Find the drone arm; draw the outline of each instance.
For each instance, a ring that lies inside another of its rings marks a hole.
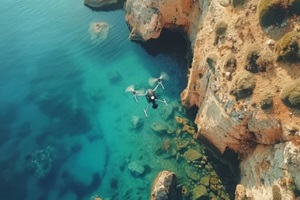
[[[157,99],[155,100],[163,103],[167,106],[168,106],[168,105],[165,99],[161,100],[162,99]]]
[[[138,102],[138,100],[136,94],[133,94],[133,98],[134,97],[136,102]]]
[[[146,109],[143,109],[145,115],[148,119],[147,109],[148,111],[149,104],[148,104]]]
[[[158,83],[154,89],[152,90],[156,91],[156,90],[160,84],[159,81]]]

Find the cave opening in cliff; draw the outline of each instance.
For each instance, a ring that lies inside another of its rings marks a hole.
[[[160,54],[162,54],[174,57],[178,62],[182,62],[182,60],[185,60],[188,65],[191,63],[192,57],[190,49],[191,44],[190,43],[186,35],[183,31],[179,30],[177,30],[163,29],[158,39],[151,39],[146,42],[141,44],[141,45],[147,52],[149,54],[152,56],[156,56]]]

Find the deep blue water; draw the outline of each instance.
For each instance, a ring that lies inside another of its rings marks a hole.
[[[145,117],[142,109],[148,104],[144,98],[137,104],[130,94],[123,92],[128,85],[135,84],[140,88],[148,88],[148,78],[152,76],[157,77],[162,70],[170,75],[171,79],[164,83],[167,90],[158,89],[158,95],[171,103],[179,102],[180,94],[186,83],[184,58],[179,58],[176,50],[153,47],[144,48],[139,44],[128,41],[129,31],[124,19],[124,11],[104,12],[95,12],[82,5],[82,1],[63,0],[65,1],[3,0],[0,9],[0,142],[0,199],[9,200],[26,199],[30,200],[47,199],[62,199],[67,200],[88,199],[97,194],[108,199],[148,199],[153,179],[160,170],[167,169],[177,172],[181,170],[173,159],[164,159],[153,153],[161,143],[161,138],[150,129],[149,125],[154,121],[161,121],[162,105],[156,110],[149,109],[149,118]],[[99,42],[91,40],[89,27],[92,22],[107,22],[110,28],[106,39]],[[136,161],[144,163],[149,169],[143,177],[132,176],[127,164]],[[143,128],[137,130],[132,128],[132,121],[136,116],[144,122]],[[110,77],[118,75],[116,79]]]

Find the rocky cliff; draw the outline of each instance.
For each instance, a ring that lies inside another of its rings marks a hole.
[[[296,198],[300,190],[299,160],[300,124],[300,29],[300,0],[283,1],[275,0],[143,0],[138,1],[126,0],[126,20],[131,30],[130,39],[144,41],[159,37],[160,33],[163,28],[183,30],[191,42],[191,48],[193,52],[193,60],[189,70],[187,88],[183,91],[181,96],[183,105],[188,108],[197,107],[198,111],[195,121],[198,128],[195,138],[205,138],[222,153],[232,150],[240,156],[241,180],[236,190],[236,199],[291,199]]]

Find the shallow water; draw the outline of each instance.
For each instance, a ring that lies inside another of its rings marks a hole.
[[[161,117],[163,105],[159,105],[158,110],[149,109],[149,118],[145,117],[142,109],[148,104],[142,97],[139,103],[135,102],[132,96],[124,91],[128,85],[135,84],[140,88],[149,88],[148,80],[149,76],[158,76],[162,70],[170,75],[171,79],[164,83],[166,90],[158,89],[158,96],[174,104],[179,101],[180,93],[186,85],[184,58],[178,59],[177,50],[165,52],[149,48],[148,51],[139,45],[128,40],[129,31],[125,22],[123,11],[105,12],[94,12],[84,6],[81,1],[62,1],[4,0],[0,9],[0,62],[0,146],[0,199],[26,199],[30,200],[39,199],[87,199],[97,194],[103,197],[115,199],[148,199],[153,179],[160,170],[167,169],[181,173],[174,159],[165,159],[155,154],[155,150],[160,146],[163,139],[151,130],[149,126],[153,121],[162,121]],[[90,23],[98,21],[109,23],[110,28],[106,39],[102,41],[92,41],[89,31]],[[146,167],[146,172],[142,177],[133,175],[128,168],[128,164],[136,161],[143,163]],[[132,123],[134,115],[144,122],[140,129],[134,129]]]

